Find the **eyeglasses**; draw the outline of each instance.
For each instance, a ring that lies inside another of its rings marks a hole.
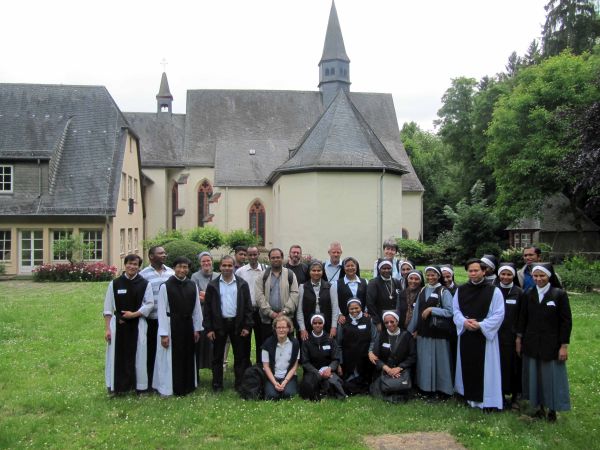
[[[290,328],[286,326],[277,326],[276,329],[279,330],[287,330]]]

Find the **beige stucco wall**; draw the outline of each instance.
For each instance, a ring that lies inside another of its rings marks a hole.
[[[422,203],[423,192],[404,192],[402,200],[403,218],[402,225],[408,232],[408,238],[418,240],[422,239],[423,222]]]
[[[129,253],[143,254],[142,242],[144,238],[143,200],[141,192],[140,175],[137,144],[133,137],[127,136],[121,172],[126,175],[126,183],[120,183],[119,192],[116,208],[116,213],[108,230],[109,238],[109,253],[104,258],[111,264],[122,268],[122,258]],[[129,212],[128,200],[131,195],[134,200],[133,213]],[[134,185],[129,185],[132,180]],[[124,232],[122,237],[121,230]]]
[[[327,258],[327,250],[330,242],[336,240],[342,242],[345,256],[353,256],[363,263],[363,269],[370,268],[372,262],[377,258],[381,244],[382,238],[401,235],[403,211],[402,206],[402,185],[401,176],[386,174],[382,177],[380,173],[352,173],[318,172],[310,173],[283,175],[274,185],[274,245],[282,247],[285,251],[292,243],[301,243],[304,253],[322,259]],[[380,188],[383,182],[383,210],[380,215]],[[380,232],[380,217],[383,218]]]
[[[167,169],[163,168],[144,168],[143,173],[153,182],[144,184],[144,201],[146,208],[145,228],[147,237],[153,237],[161,230],[165,230],[169,228],[169,224],[170,210],[169,206],[170,198],[170,187],[168,187]],[[167,195],[168,190],[169,196]]]

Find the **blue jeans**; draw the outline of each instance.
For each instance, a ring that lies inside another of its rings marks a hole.
[[[295,375],[286,385],[284,391],[282,392],[277,391],[272,383],[268,380],[266,381],[265,386],[265,400],[272,400],[287,399],[292,397],[297,394],[297,378]],[[276,378],[276,381],[280,383],[283,381],[283,378],[279,379]]]

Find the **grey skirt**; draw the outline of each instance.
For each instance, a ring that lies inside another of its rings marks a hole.
[[[557,360],[545,361],[533,358],[523,355],[523,367],[522,378],[523,398],[529,400],[530,405],[534,407],[543,406],[550,410],[559,411],[565,411],[570,410],[570,397],[566,363]]]

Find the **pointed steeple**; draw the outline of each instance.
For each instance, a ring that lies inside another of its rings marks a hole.
[[[334,1],[332,2],[329,19],[321,61],[319,63],[319,88],[322,94],[323,105],[327,106],[335,97],[339,88],[349,92],[350,83],[349,68],[350,59],[347,56],[337,12]]]
[[[172,106],[173,96],[171,95],[167,78],[166,72],[163,72],[162,74],[159,92],[156,96],[157,102],[157,113],[162,113],[160,112],[171,114],[172,112]]]

